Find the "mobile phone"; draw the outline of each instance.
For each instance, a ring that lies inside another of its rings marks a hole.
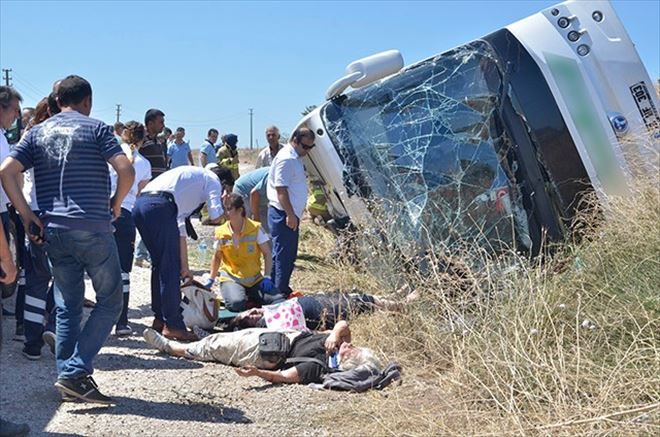
[[[30,235],[34,236],[41,237],[41,229],[36,223],[32,222],[31,222],[29,226],[29,231]]]
[[[36,242],[40,244],[42,244],[46,242],[46,237],[42,234],[42,230],[36,223],[32,222],[29,227],[29,231],[30,235],[35,237],[37,238]]]

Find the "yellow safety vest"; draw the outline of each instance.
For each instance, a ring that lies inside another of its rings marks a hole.
[[[218,165],[226,167],[230,170],[235,180],[239,179],[239,159],[237,150],[233,153],[229,146],[224,145],[218,151],[216,156]]]
[[[315,187],[310,190],[310,196],[308,196],[307,209],[315,209],[321,212],[326,212],[328,211],[326,195],[323,189],[319,187]]]
[[[246,287],[253,286],[263,278],[261,271],[261,251],[257,243],[257,238],[260,228],[260,224],[249,219],[245,218],[243,228],[238,237],[238,246],[235,246],[232,236],[232,232],[229,221],[215,228],[215,238],[218,242],[218,248],[222,254],[222,262],[220,268],[220,282],[235,281]]]

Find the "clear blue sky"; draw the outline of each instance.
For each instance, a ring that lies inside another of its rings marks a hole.
[[[40,2],[0,0],[0,66],[13,69],[14,84],[25,98],[24,106],[32,106],[49,91],[54,80],[73,73],[81,75],[90,81],[94,90],[93,116],[108,122],[115,122],[115,103],[123,104],[121,121],[142,120],[146,109],[156,107],[166,112],[166,124],[171,127],[184,126],[192,147],[197,148],[211,127],[238,134],[240,147],[249,147],[249,125],[248,108],[254,108],[254,132],[260,146],[265,146],[264,128],[274,123],[286,132],[291,132],[305,106],[322,103],[327,88],[352,60],[391,48],[400,49],[407,65],[477,38],[556,3],[551,1],[333,2],[138,2],[66,1]],[[660,1],[613,1],[652,78],[658,78],[660,70]]]

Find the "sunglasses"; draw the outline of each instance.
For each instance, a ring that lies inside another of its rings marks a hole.
[[[301,142],[301,145],[304,150],[310,150],[316,146],[315,143],[310,144],[312,145],[307,145]]]

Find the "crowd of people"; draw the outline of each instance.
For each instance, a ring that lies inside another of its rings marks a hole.
[[[131,121],[111,126],[89,117],[92,107],[92,87],[84,78],[72,75],[55,82],[52,92],[33,108],[20,109],[21,95],[11,87],[0,87],[0,129],[6,130],[21,116],[24,128],[19,142],[11,147],[0,133],[2,196],[0,213],[5,232],[0,233],[0,283],[12,283],[21,275],[16,301],[16,337],[24,340],[23,354],[27,359],[38,360],[45,344],[55,355],[58,376],[55,384],[64,401],[73,399],[104,404],[114,403],[94,382],[92,361],[114,328],[114,335],[123,336],[133,333],[128,321],[130,298],[130,274],[134,264],[151,266],[151,307],[154,322],[143,334],[148,343],[165,352],[194,359],[213,360],[243,367],[240,376],[258,376],[274,382],[319,382],[320,376],[335,367],[345,369],[364,363],[377,363],[374,353],[351,346],[349,326],[333,321],[333,331],[311,335],[308,329],[285,331],[291,347],[283,353],[287,359],[304,356],[312,360],[266,362],[259,355],[260,337],[269,327],[247,329],[243,334],[217,333],[202,339],[184,323],[181,313],[181,283],[194,279],[188,264],[187,239],[197,237],[190,218],[201,213],[202,224],[215,226],[215,249],[206,288],[217,282],[226,308],[232,311],[286,303],[292,292],[290,284],[298,249],[300,222],[308,200],[308,183],[302,160],[315,146],[315,132],[304,127],[295,130],[286,144],[281,144],[277,126],[266,128],[267,147],[259,153],[253,172],[239,175],[238,137],[231,133],[221,136],[216,128],[209,129],[195,165],[190,145],[185,140],[185,128],[179,127],[173,132],[165,126],[165,113],[158,109],[147,109],[143,122]],[[6,230],[13,224],[18,230],[16,239],[26,242],[16,266],[7,248]],[[96,298],[88,319],[82,324],[86,275],[91,279]],[[26,428],[2,421],[2,435],[24,435]],[[245,321],[254,317],[242,316],[234,328],[247,327]]]

